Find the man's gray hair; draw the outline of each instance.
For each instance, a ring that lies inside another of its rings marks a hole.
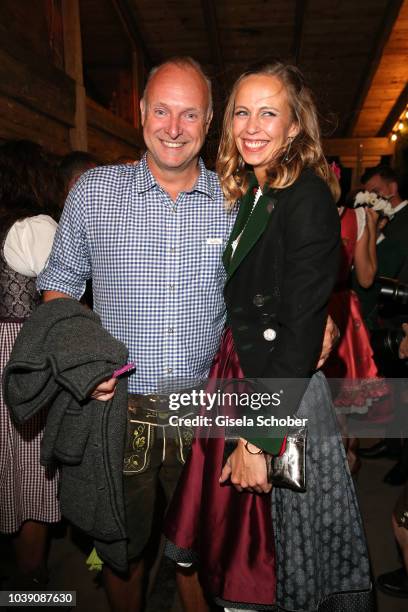
[[[191,68],[201,77],[207,86],[208,94],[208,101],[207,118],[209,118],[213,110],[212,87],[212,83],[208,76],[207,76],[198,62],[189,56],[175,56],[152,68],[148,75],[142,98],[147,102],[147,95],[149,84],[154,75],[163,67],[169,65],[175,65],[181,68]]]

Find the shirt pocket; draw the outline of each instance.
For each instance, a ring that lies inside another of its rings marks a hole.
[[[199,278],[200,287],[209,288],[221,285],[223,285],[225,281],[225,270],[223,264],[222,257],[226,244],[226,237],[218,232],[208,231],[202,240],[201,251],[201,262]]]

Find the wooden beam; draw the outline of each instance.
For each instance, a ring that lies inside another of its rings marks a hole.
[[[62,156],[70,150],[69,133],[69,126],[52,117],[41,112],[41,110],[35,110],[27,105],[0,93],[0,130],[1,138],[26,139],[30,139],[40,144],[52,152]]]
[[[394,145],[389,138],[369,137],[367,138],[341,138],[325,139],[323,142],[323,148],[326,156],[361,156],[362,154],[366,157],[376,157],[384,155],[392,155],[394,151]]]
[[[111,0],[113,6],[132,45],[139,53],[141,52],[143,56],[145,64],[150,68],[160,62],[161,58],[153,58],[148,50],[137,23],[135,16],[135,9],[130,5],[129,0]]]
[[[306,12],[307,12],[308,0],[296,0],[294,29],[292,47],[291,54],[293,61],[295,65],[299,65],[303,42],[304,36],[304,27]]]
[[[205,25],[207,31],[209,47],[211,50],[214,67],[214,75],[217,79],[218,84],[223,90],[225,86],[225,66],[222,53],[217,19],[216,8],[214,0],[201,0],[202,11]]]
[[[133,124],[136,129],[141,129],[141,121],[139,104],[143,94],[144,80],[144,72],[143,59],[138,51],[132,51],[132,94],[133,116]]]
[[[372,81],[380,62],[386,44],[389,38],[403,2],[403,0],[388,0],[387,6],[384,12],[384,18],[374,38],[369,59],[356,89],[356,95],[352,104],[349,118],[345,125],[344,132],[345,136],[352,136],[354,128],[357,122],[359,114],[362,109]]]
[[[393,127],[399,118],[408,103],[408,82],[402,91],[399,96],[380,129],[377,136],[387,136],[391,132]]]
[[[56,77],[51,79],[41,73],[41,65],[39,73],[32,63],[27,64],[9,55],[7,51],[0,47],[0,92],[32,109],[72,127],[74,123],[74,84],[72,80],[55,67],[51,73]]]
[[[79,0],[62,0],[63,35],[64,37],[64,60],[66,73],[75,80],[76,90],[75,127],[70,130],[70,136],[71,146],[73,150],[80,150],[87,151],[88,147],[87,138],[86,95],[83,79],[82,49],[80,23]]]
[[[112,113],[89,98],[87,98],[88,118],[89,126],[107,134],[111,135],[134,147],[140,148],[144,145],[139,131],[134,128],[125,120]]]

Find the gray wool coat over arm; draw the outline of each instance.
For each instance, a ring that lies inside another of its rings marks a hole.
[[[119,380],[113,399],[107,402],[90,399],[89,395],[96,385],[110,377],[114,370],[127,362],[127,348],[102,327],[98,316],[74,300],[62,298],[41,305],[24,325],[14,345],[10,360],[5,369],[3,380],[4,398],[16,421],[24,422],[43,409],[49,410],[42,445],[41,459],[43,463],[57,461],[61,469],[60,500],[62,514],[71,522],[95,539],[95,546],[102,559],[119,571],[127,570],[126,536],[122,473],[127,414],[127,380]]]

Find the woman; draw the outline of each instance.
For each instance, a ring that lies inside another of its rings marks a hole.
[[[369,566],[358,506],[323,374],[315,373],[329,301],[338,270],[339,219],[330,189],[337,197],[338,185],[323,156],[315,106],[298,69],[278,62],[242,75],[234,85],[225,113],[217,167],[222,187],[230,207],[239,199],[239,213],[224,258],[228,276],[225,289],[228,327],[212,371],[213,378],[254,377],[264,379],[297,379],[295,384],[286,385],[282,394],[283,414],[295,414],[308,420],[305,494],[274,486],[271,495],[254,493],[269,492],[264,454],[278,452],[281,442],[278,438],[240,440],[223,467],[224,442],[218,438],[197,437],[169,512],[166,529],[168,555],[180,563],[198,561],[201,581],[209,594],[228,609],[262,609],[308,611],[343,610],[354,604],[358,610],[371,610]]]
[[[22,324],[30,315],[40,298],[35,286],[35,278],[44,266],[48,258],[57,224],[55,219],[59,217],[61,198],[61,188],[56,169],[41,146],[29,141],[10,141],[0,146],[0,369],[2,373]],[[60,520],[59,504],[57,498],[57,473],[40,465],[40,444],[46,414],[40,414],[23,425],[17,425],[12,421],[0,390],[0,532],[12,535],[17,564],[20,575],[13,583],[14,587],[29,588],[32,583],[44,583],[48,580],[45,565],[47,524]]]
[[[383,379],[378,378],[378,370],[375,363],[368,330],[364,321],[358,296],[351,288],[351,271],[353,266],[356,279],[360,286],[367,289],[373,284],[377,270],[376,240],[379,216],[372,208],[360,207],[356,208],[340,207],[339,212],[341,223],[341,263],[335,289],[329,304],[329,312],[339,326],[340,332],[340,341],[323,367],[326,376],[331,379],[334,401],[344,436],[347,431],[347,419],[345,415],[356,413],[365,414],[371,405],[389,395],[389,390]],[[358,447],[358,439],[353,437],[344,437],[351,472],[356,475],[362,463],[355,453]],[[383,402],[381,412],[390,412]],[[349,198],[350,204],[354,203],[355,192]]]

